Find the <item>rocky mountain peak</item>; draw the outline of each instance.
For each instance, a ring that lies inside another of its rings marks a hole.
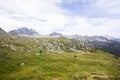
[[[9,31],[10,34],[17,35],[28,35],[30,36],[35,35],[39,35],[39,33],[32,29],[29,29],[25,27],[15,30],[13,30]]]
[[[50,33],[49,36],[52,37],[62,37],[64,36],[60,33],[54,32],[52,33]]]

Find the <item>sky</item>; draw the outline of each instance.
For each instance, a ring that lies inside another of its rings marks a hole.
[[[4,29],[5,31],[9,32],[10,30],[17,29],[23,27],[27,27],[27,28],[36,30],[38,33],[43,34],[48,34],[52,32],[57,32],[68,35],[68,34],[72,35],[76,34],[81,35],[96,36],[94,35],[102,36],[106,35],[108,36],[119,37],[120,39],[120,0],[0,0],[0,27]]]

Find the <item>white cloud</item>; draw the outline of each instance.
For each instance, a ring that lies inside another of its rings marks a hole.
[[[62,16],[61,13],[65,11],[61,9],[57,7],[56,8],[55,2],[61,1],[59,0],[52,0],[54,1],[50,0],[13,0],[13,2],[12,2],[9,0],[1,0],[0,3],[0,8],[2,8],[2,11],[0,12],[6,13],[6,15],[1,13],[0,14],[1,16],[5,16],[0,18],[0,22],[5,25],[5,24],[11,26],[29,26],[31,28],[37,26],[42,27],[39,30],[42,28],[43,30],[43,25],[45,29],[46,27],[46,33],[48,28],[49,31],[50,27],[52,29],[53,27],[57,27],[59,25],[58,23],[62,24],[64,20],[62,19],[61,21]],[[17,17],[21,18],[20,17],[23,19],[24,17],[24,19],[30,17],[43,19],[47,21],[46,23],[41,23],[40,21],[36,21],[35,23],[35,21],[29,22],[29,20],[27,21],[18,21],[11,18],[12,17]],[[11,11],[15,12],[15,14],[12,14],[8,13],[8,10]],[[11,28],[7,29],[10,30],[10,29]],[[7,13],[6,11],[7,10]]]
[[[119,33],[120,27],[120,20],[119,18],[115,19],[117,18],[112,19],[107,16],[106,17],[96,18],[91,18],[79,16],[78,15],[76,16],[67,15],[68,12],[65,10],[59,7],[58,7],[56,3],[60,3],[64,0],[11,0],[0,0],[0,26],[7,31],[8,31],[15,28],[15,29],[21,27],[19,26],[31,28],[36,30],[37,31],[42,34],[47,34],[55,30],[61,30],[58,32],[61,32],[65,34],[71,34],[90,35],[108,35],[118,37],[120,37],[120,31]],[[111,15],[120,14],[120,8],[119,3],[120,5],[120,0],[112,1],[114,0],[99,0],[94,3],[94,5],[92,2],[92,5],[98,8],[100,8],[106,11]],[[72,0],[67,1],[70,2],[68,1],[72,2]]]
[[[88,35],[92,35],[90,36],[97,35],[104,35],[102,36],[107,35],[118,37],[120,37],[120,31],[119,33],[120,26],[120,22],[119,24],[120,20],[120,19],[112,19],[105,17],[107,18],[89,18],[82,17],[78,17],[74,18],[71,22],[71,24],[66,25],[66,32],[63,33],[67,34],[71,33],[69,34],[75,34]]]
[[[107,13],[111,15],[120,14],[120,0],[98,0],[94,5],[102,9],[107,12]]]

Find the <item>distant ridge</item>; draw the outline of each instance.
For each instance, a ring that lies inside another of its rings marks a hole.
[[[89,46],[93,47],[97,49],[104,50],[102,51],[108,52],[114,55],[119,56],[120,56],[120,45],[119,38],[117,39],[111,37],[111,38],[104,36],[85,36],[75,35],[71,35],[66,37],[70,38],[82,41],[89,45]]]
[[[61,37],[73,39],[78,40],[83,42],[87,45],[96,49],[98,49],[102,50],[106,52],[108,52],[114,55],[119,56],[120,56],[120,39],[119,38],[115,38],[110,36],[88,36],[74,35],[64,35],[60,33],[56,32],[51,33],[47,35],[38,35],[40,34],[35,31],[36,30],[24,28],[21,28],[17,30],[13,30],[8,33],[10,33],[14,35],[20,35],[25,36],[36,37],[35,35],[37,35],[37,39],[38,38],[61,38]]]
[[[116,39],[113,40],[119,42],[120,42],[120,38],[116,38]]]
[[[60,33],[54,32],[52,33],[51,34],[50,32],[49,37],[62,37],[64,36]]]

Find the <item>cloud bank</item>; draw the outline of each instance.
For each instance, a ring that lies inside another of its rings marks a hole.
[[[107,35],[116,37],[120,37],[120,0],[77,0],[11,0],[0,0],[0,27],[1,27],[8,32],[9,30],[16,29],[22,27],[26,27],[34,29],[41,34],[47,34],[51,32],[60,32],[64,34],[70,34],[89,35],[89,36],[96,35]]]

